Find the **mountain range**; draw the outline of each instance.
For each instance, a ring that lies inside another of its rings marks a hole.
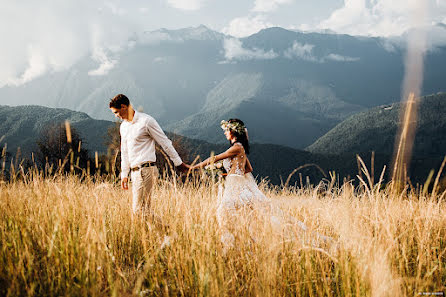
[[[401,124],[402,103],[396,103],[389,105],[375,107],[351,116],[339,124],[306,149],[312,153],[325,154],[334,154],[357,153],[374,151],[383,154],[392,154],[395,146],[395,137]],[[446,155],[446,93],[438,93],[438,94],[421,97],[416,100],[417,109],[416,130],[414,141],[413,154],[416,156],[438,156],[442,157]]]
[[[16,158],[30,160],[32,153],[38,151],[37,143],[48,127],[53,124],[59,124],[69,121],[72,128],[76,130],[82,140],[82,147],[87,149],[93,158],[95,150],[101,154],[107,154],[106,137],[109,137],[107,131],[117,123],[105,120],[96,120],[84,113],[58,108],[50,108],[41,106],[29,105],[16,107],[6,106],[0,106],[0,116],[3,120],[0,124],[0,145],[7,150],[9,156],[8,163]],[[249,157],[255,168],[255,174],[262,178],[266,178],[277,184],[295,168],[304,164],[311,159],[311,153],[277,145],[252,144],[253,153]],[[217,153],[226,150],[229,144],[215,144],[200,140],[193,139],[166,132],[170,139],[180,139],[174,143],[182,146],[182,151],[187,151],[187,162],[192,162],[198,155],[202,159],[209,157],[212,151]],[[301,172],[310,176],[315,180],[323,178],[322,174],[313,168],[307,168]]]
[[[107,73],[100,73],[98,63],[91,56],[86,56],[68,69],[57,72],[48,73],[21,86],[6,86],[0,89],[0,105],[26,105],[35,104],[81,111],[97,119],[111,120],[113,115],[108,109],[108,100],[119,92],[129,96],[133,104],[152,115],[168,130],[178,134],[215,143],[224,143],[225,139],[220,132],[219,123],[222,119],[239,117],[247,124],[251,141],[258,143],[269,143],[301,149],[309,146],[346,118],[366,109],[399,101],[400,91],[404,73],[405,44],[390,39],[358,37],[338,34],[296,32],[279,28],[268,28],[246,38],[237,39],[211,30],[203,26],[178,30],[160,30],[135,34],[123,50],[108,57],[116,65]],[[425,77],[423,95],[445,91],[444,79],[446,72],[446,50],[443,46],[428,51],[425,60]]]
[[[329,178],[329,172],[334,172],[342,178],[355,179],[358,169],[356,158],[356,154],[361,155],[370,170],[371,166],[372,150],[376,150],[373,165],[375,169],[374,175],[376,181],[385,165],[388,169],[392,158],[392,145],[382,150],[381,139],[394,139],[397,122],[394,118],[398,108],[397,104],[390,107],[374,108],[350,118],[336,127],[310,147],[311,152],[291,148],[279,145],[252,143],[249,157],[254,168],[254,174],[260,178],[266,178],[274,184],[285,182],[288,176],[294,169],[310,164],[316,164],[300,169],[291,179],[291,184],[303,182],[317,183],[324,178]],[[36,141],[40,138],[40,134],[52,123],[62,123],[68,120],[83,140],[83,147],[89,150],[91,155],[96,151],[103,153],[108,152],[105,143],[108,129],[116,123],[104,120],[96,120],[84,113],[58,108],[50,108],[39,106],[0,106],[0,117],[4,120],[0,121],[0,144],[3,148],[7,143],[7,150],[11,156],[15,157],[17,149],[21,148],[21,158],[31,158],[31,153],[37,150]],[[415,151],[411,167],[411,177],[413,182],[423,183],[428,175],[430,170],[439,168],[446,148],[444,123],[446,117],[442,116],[446,111],[446,94],[424,97],[420,109],[420,127],[419,131],[423,137],[417,136],[414,148],[423,148]],[[179,145],[183,147],[188,154],[186,162],[192,162],[198,154],[203,159],[208,157],[212,151],[218,153],[226,150],[229,144],[216,144],[200,140],[183,137],[167,132],[169,139],[180,139]],[[379,122],[389,127],[378,135],[370,134],[370,130],[364,129],[367,125],[358,125],[363,121],[356,118],[369,121],[371,126]],[[364,146],[358,146],[356,139],[364,139],[371,135],[369,142],[361,142]],[[437,116],[425,116],[433,111],[428,109],[439,111]],[[315,150],[328,145],[328,150]],[[333,150],[338,146],[343,146],[343,150]],[[336,133],[345,133],[338,137]],[[348,137],[351,133],[355,137]],[[320,170],[315,165],[320,166]],[[370,144],[374,141],[375,145]]]
[[[58,108],[50,108],[34,105],[13,107],[0,105],[0,117],[1,121],[0,128],[0,144],[2,147],[7,146],[7,151],[14,155],[19,147],[23,158],[30,158],[30,154],[38,149],[36,142],[40,139],[41,133],[51,125],[63,123],[68,120],[72,126],[79,134],[83,141],[83,146],[93,153],[96,151],[103,152],[107,150],[104,145],[105,137],[107,134],[107,129],[114,123],[104,120],[97,120],[92,118],[86,114],[81,112],[74,112],[68,109]]]

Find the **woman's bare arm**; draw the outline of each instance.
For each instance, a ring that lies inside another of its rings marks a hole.
[[[229,158],[235,156],[241,152],[242,147],[237,145],[232,145],[229,149],[222,153],[213,157],[211,157],[191,167],[191,169],[195,169],[202,168],[214,162],[217,162],[226,158]]]
[[[246,158],[245,171],[245,173],[249,173],[253,171],[253,169],[250,162],[248,158]]]

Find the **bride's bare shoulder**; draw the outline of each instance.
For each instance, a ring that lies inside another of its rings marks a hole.
[[[235,144],[232,145],[232,146],[228,148],[225,152],[221,154],[223,158],[229,157],[233,157],[237,155],[242,151],[243,147]]]

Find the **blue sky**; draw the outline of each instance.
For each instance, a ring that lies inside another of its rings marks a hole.
[[[203,24],[212,29],[237,37],[248,36],[266,27],[279,26],[289,29],[309,31],[318,31],[327,29],[340,33],[369,36],[398,36],[414,26],[430,26],[437,23],[446,23],[446,0],[314,0],[310,1],[296,0],[63,0],[17,1],[4,1],[0,13],[0,34],[3,40],[0,50],[0,87],[7,85],[20,85],[48,72],[66,69],[86,55],[90,55],[105,67],[110,67],[108,53],[122,51],[132,34],[164,28],[172,29],[196,26]]]

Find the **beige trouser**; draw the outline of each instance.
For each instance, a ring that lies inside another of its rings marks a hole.
[[[145,213],[150,211],[152,189],[157,179],[158,175],[158,168],[155,166],[148,167],[143,167],[139,170],[131,172],[132,188],[132,207],[133,213],[137,213],[141,210]]]

